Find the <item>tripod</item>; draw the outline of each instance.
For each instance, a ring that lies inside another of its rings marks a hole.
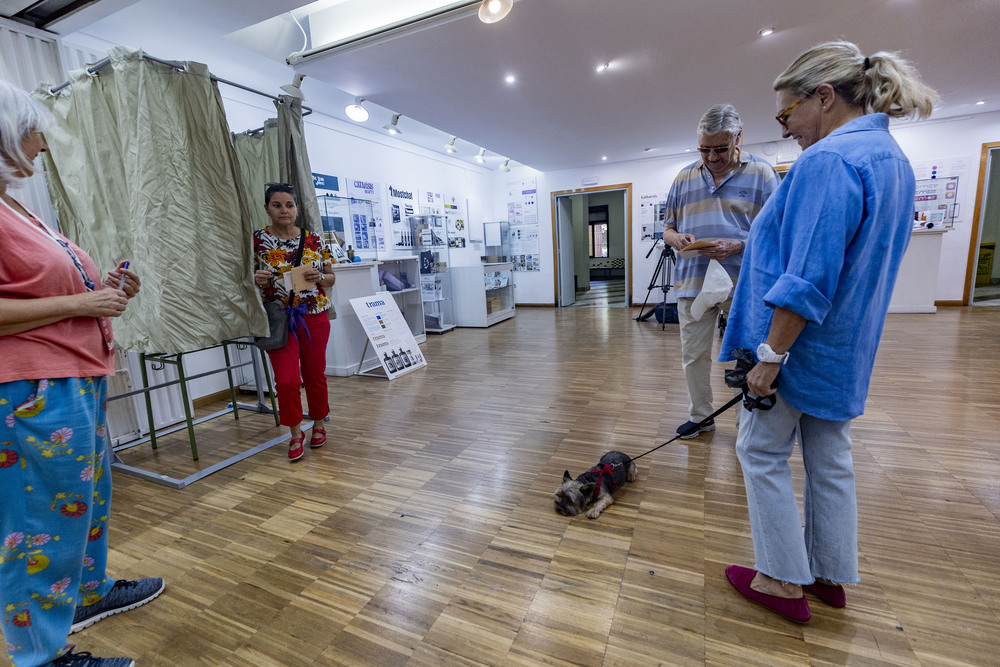
[[[666,296],[672,285],[668,282],[667,261],[675,263],[676,259],[674,249],[660,239],[656,240],[645,257],[648,258],[656,248],[658,244],[663,243],[663,247],[649,284],[647,294],[640,310],[640,315],[636,317],[636,321],[646,321],[655,311],[655,306],[647,311],[643,312],[654,288],[660,287],[662,293],[660,305],[662,313],[666,309]],[[665,318],[661,325],[661,329],[665,329]],[[656,284],[659,276],[659,285]]]

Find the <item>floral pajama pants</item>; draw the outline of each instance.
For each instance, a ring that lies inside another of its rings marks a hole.
[[[110,454],[105,423],[106,377],[0,382],[0,583],[0,623],[9,656],[17,667],[44,665],[69,650],[68,637],[76,607],[100,600],[115,584],[106,578],[107,532],[111,495]]]

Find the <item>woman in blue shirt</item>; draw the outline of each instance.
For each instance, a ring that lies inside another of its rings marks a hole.
[[[730,361],[735,348],[754,349],[760,361],[748,375],[749,391],[759,396],[775,394],[774,408],[743,413],[736,447],[744,475],[757,569],[729,566],[726,576],[742,595],[796,622],[807,622],[811,614],[802,589],[837,608],[847,604],[842,584],[858,582],[857,511],[849,429],[851,420],[863,413],[876,351],[898,269],[911,235],[915,180],[907,159],[888,131],[888,116],[929,115],[937,94],[921,83],[915,70],[893,53],[880,52],[866,58],[854,43],[831,41],[806,51],[776,79],[778,119],[785,138],[794,138],[804,150],[752,226],[719,361]],[[805,469],[803,531],[788,462],[798,436]]]

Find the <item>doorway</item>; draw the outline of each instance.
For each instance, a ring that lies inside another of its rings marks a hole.
[[[555,279],[555,304],[560,307],[616,307],[627,308],[631,301],[630,259],[631,255],[631,183],[610,186],[553,192],[552,197]]]
[[[997,246],[1000,241],[1000,142],[984,144],[980,167],[980,179],[978,184],[969,259],[969,280],[966,286],[965,303],[977,306],[1000,306],[1000,257],[996,256]]]

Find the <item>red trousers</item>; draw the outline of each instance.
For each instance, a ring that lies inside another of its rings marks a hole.
[[[274,373],[280,424],[286,426],[296,426],[302,422],[303,416],[300,386],[304,385],[310,418],[321,422],[329,413],[329,403],[325,373],[327,344],[331,328],[328,312],[317,313],[304,316],[305,325],[309,331],[309,336],[301,329],[296,332],[289,331],[287,345],[277,350],[267,351]]]

